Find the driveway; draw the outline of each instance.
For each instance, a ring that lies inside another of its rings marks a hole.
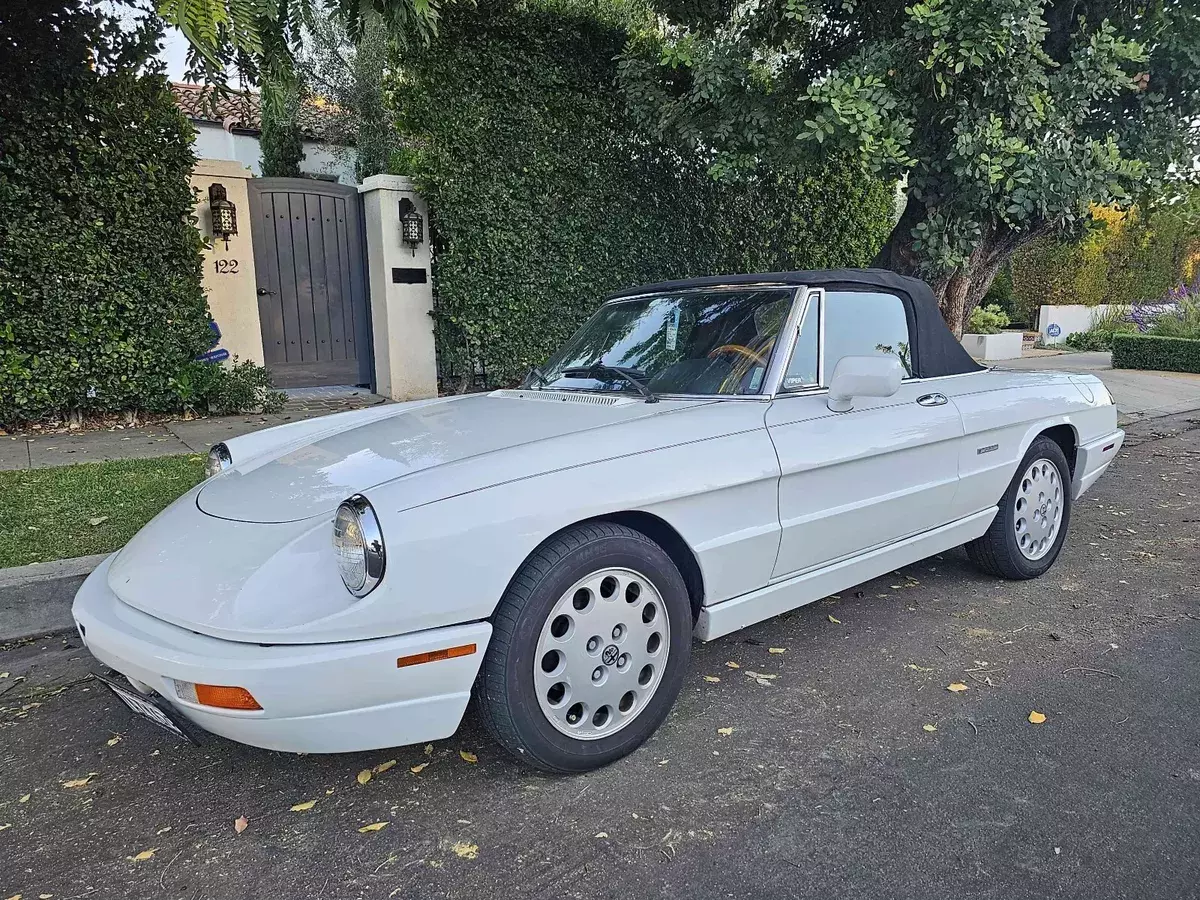
[[[1111,352],[1080,352],[1057,355],[1031,356],[1002,362],[998,367],[1034,370],[1051,370],[1093,374],[1099,377],[1111,393],[1122,416],[1122,424],[1191,410],[1200,409],[1200,375],[1181,373],[1115,369],[1111,368]]]
[[[511,898],[947,898],[1195,898],[1200,894],[1200,624],[1194,593],[1200,571],[1200,417],[1174,416],[1136,424],[1111,472],[1075,507],[1069,543],[1055,568],[1040,580],[1014,584],[979,575],[956,550],[711,643],[698,646],[677,709],[649,745],[614,766],[579,778],[532,775],[501,754],[473,724],[436,745],[340,756],[298,756],[254,750],[212,737],[199,747],[181,744],[131,716],[97,684],[83,679],[92,664],[74,636],[28,642],[0,654],[0,897],[109,898]]]

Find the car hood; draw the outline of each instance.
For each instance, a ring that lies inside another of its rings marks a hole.
[[[348,496],[419,472],[530,443],[544,441],[670,411],[679,404],[666,401],[650,405],[637,398],[552,392],[496,391],[410,406],[398,405],[393,414],[357,422],[353,420],[335,432],[325,432],[312,439],[284,445],[239,462],[204,484],[197,497],[197,506],[208,515],[243,522],[272,523],[293,522],[331,513]]]

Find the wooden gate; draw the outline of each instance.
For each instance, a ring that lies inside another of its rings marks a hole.
[[[248,182],[259,312],[266,366],[271,370],[277,387],[292,387],[323,385],[371,384],[372,369],[361,202],[356,187],[307,179],[255,178]]]

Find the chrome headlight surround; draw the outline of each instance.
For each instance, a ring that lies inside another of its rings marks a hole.
[[[212,446],[208,454],[205,467],[206,477],[212,477],[231,467],[233,463],[231,454],[227,446],[223,441]]]
[[[340,503],[335,516],[333,532],[333,545],[340,575],[347,589],[356,597],[361,598],[370,593],[381,581],[385,571],[386,557],[382,532],[376,515],[371,505],[363,495],[357,494]]]

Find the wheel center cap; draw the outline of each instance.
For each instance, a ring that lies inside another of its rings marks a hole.
[[[609,644],[604,650],[602,654],[602,660],[604,664],[610,666],[615,665],[619,656],[619,652],[618,647],[614,644]]]

